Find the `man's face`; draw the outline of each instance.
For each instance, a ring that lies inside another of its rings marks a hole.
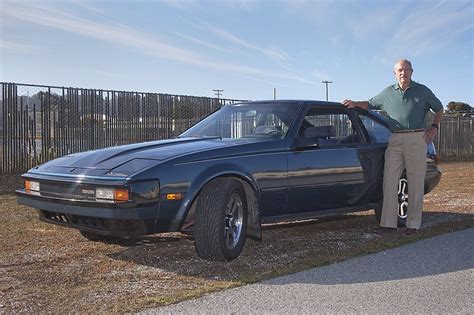
[[[413,71],[410,64],[409,63],[405,61],[401,61],[396,64],[394,68],[394,73],[397,79],[400,86],[405,86],[409,84],[411,80],[411,78]]]

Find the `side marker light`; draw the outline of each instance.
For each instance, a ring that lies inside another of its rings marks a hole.
[[[166,194],[166,200],[179,200],[183,199],[184,195],[180,193],[172,193],[170,194]]]

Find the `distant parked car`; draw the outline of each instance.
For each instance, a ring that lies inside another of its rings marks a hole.
[[[79,229],[82,235],[93,240],[184,230],[193,233],[197,252],[200,257],[210,260],[228,261],[238,257],[244,245],[246,236],[261,239],[261,223],[318,217],[371,209],[375,209],[376,217],[380,217],[384,155],[390,133],[385,117],[373,112],[348,109],[338,103],[294,100],[250,102],[224,106],[174,139],[133,144],[73,154],[50,161],[23,174],[26,187],[17,191],[19,203],[36,208],[42,221]],[[428,158],[425,192],[431,191],[439,182],[441,175],[432,158]],[[406,216],[407,194],[407,180],[401,177],[399,193],[401,224]]]

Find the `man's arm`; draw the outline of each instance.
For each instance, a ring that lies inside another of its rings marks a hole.
[[[357,107],[362,109],[367,110],[369,105],[368,101],[355,101],[346,99],[341,102],[345,107],[350,108],[355,108]]]
[[[433,119],[433,124],[439,124],[441,121],[444,110],[442,109],[437,112],[436,111]]]
[[[424,139],[426,143],[429,143],[433,141],[438,129],[432,126],[426,130],[424,135]],[[434,113],[433,124],[439,125],[440,121],[441,121],[444,110],[442,109]]]

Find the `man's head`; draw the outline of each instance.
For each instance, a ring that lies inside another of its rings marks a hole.
[[[402,59],[396,62],[394,66],[394,74],[397,79],[399,86],[403,89],[405,89],[409,87],[413,70],[410,60]]]

